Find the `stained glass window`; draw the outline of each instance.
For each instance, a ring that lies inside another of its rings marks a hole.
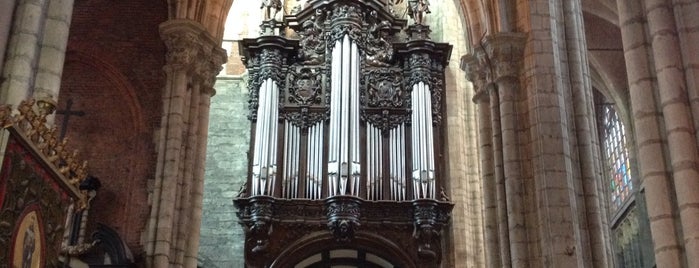
[[[603,147],[608,170],[611,177],[609,183],[611,198],[611,205],[612,211],[617,211],[632,194],[633,186],[630,170],[628,151],[626,146],[627,142],[625,129],[616,112],[613,105],[608,104],[603,106],[602,113],[603,141]]]

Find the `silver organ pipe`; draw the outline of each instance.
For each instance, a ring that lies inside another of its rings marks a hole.
[[[349,162],[348,160],[349,154],[348,155],[349,117],[350,113],[349,109],[350,99],[350,60],[349,37],[345,35],[342,45],[342,66],[341,93],[341,101],[339,104],[341,107],[340,133],[341,131],[340,140],[340,185],[338,194],[343,195],[347,194],[347,185],[349,174],[348,166]]]
[[[299,186],[299,166],[300,161],[299,157],[300,149],[300,128],[296,126],[292,126],[293,147],[292,156],[291,161],[292,159],[292,175],[293,187],[292,198],[298,198]]]
[[[413,152],[413,174],[415,198],[434,198],[436,193],[435,189],[434,166],[434,150],[432,120],[431,97],[429,87],[422,82],[413,86],[412,99],[411,103],[413,112],[412,116],[413,128],[412,126]]]
[[[400,136],[400,146],[399,144],[400,151],[399,156],[400,154],[399,174],[401,190],[401,195],[399,200],[406,200],[407,190],[406,188],[407,184],[406,180],[407,178],[405,170],[406,169],[405,160],[406,152],[405,145],[406,147],[405,138],[405,124],[401,124],[399,130],[400,128],[399,138]]]
[[[367,124],[367,136],[366,140],[367,156],[367,198],[371,200],[382,200],[382,169],[381,165],[382,159],[382,147],[381,134],[380,130],[371,124]]]
[[[269,150],[270,152],[268,156],[269,161],[268,170],[269,173],[268,176],[269,179],[267,183],[266,193],[271,196],[274,192],[274,188],[277,175],[277,152],[278,134],[279,102],[279,91],[277,85],[273,80],[269,79],[268,82],[271,92],[270,104],[272,117],[270,117],[270,121],[269,123],[270,129],[268,137],[269,139]]]
[[[351,184],[352,186],[350,195],[359,196],[360,178],[361,169],[359,151],[359,98],[360,95],[359,90],[359,52],[356,43],[352,42],[351,45],[351,64],[350,87],[351,91],[349,95],[351,96],[350,102],[351,108],[350,119],[351,141],[350,139],[351,157]],[[346,35],[345,37],[349,42],[349,39]]]
[[[322,159],[323,137],[323,122],[319,122],[309,128],[308,135],[307,161],[306,190],[305,198],[312,199],[321,199],[322,175],[322,170],[321,165]]]
[[[314,199],[320,199],[322,198],[321,194],[321,190],[323,185],[323,175],[322,162],[323,158],[322,153],[323,155],[323,149],[324,125],[322,121],[317,124],[318,130],[316,133],[316,151],[317,161],[315,167],[316,174],[316,178],[317,186],[316,184]]]
[[[338,145],[340,142],[339,134],[340,126],[340,108],[341,84],[336,82],[341,80],[341,65],[342,45],[340,41],[337,41],[332,52],[331,73],[331,94],[330,117],[330,125],[329,134],[330,138],[329,142],[328,165],[328,192],[331,197],[337,194],[338,184],[337,186],[339,167],[339,154]]]
[[[277,128],[278,106],[278,92],[276,84],[270,77],[262,83],[259,92],[260,100],[260,105],[258,106],[257,127],[254,144],[252,190],[251,195],[260,195],[271,194],[273,190],[274,180],[276,176],[276,157],[277,137],[276,132]]]
[[[291,153],[290,146],[291,144],[289,138],[289,133],[290,125],[289,121],[285,120],[284,142],[285,146],[284,147],[284,172],[282,182],[282,198],[290,198],[291,186],[291,176],[289,159],[291,158]]]
[[[396,172],[396,164],[397,156],[395,143],[396,139],[396,133],[395,129],[391,129],[389,137],[389,149],[390,153],[389,157],[390,161],[390,165],[389,169],[390,175],[389,174],[390,182],[390,190],[391,194],[390,198],[395,201],[397,194],[396,180],[398,180]]]
[[[341,42],[337,41],[333,50],[333,54],[331,74],[332,80],[331,85],[330,148],[328,165],[329,195],[358,195],[360,188],[359,184],[361,171],[360,167],[359,142],[359,50],[356,44],[350,40],[346,34]]]
[[[425,128],[426,132],[427,151],[428,169],[428,175],[430,194],[427,198],[437,198],[436,193],[435,173],[434,148],[434,131],[432,122],[433,122],[432,110],[431,93],[429,85],[425,85],[421,82],[424,87],[423,91],[424,97],[425,120],[426,124]]]

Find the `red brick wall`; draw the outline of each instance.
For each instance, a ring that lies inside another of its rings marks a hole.
[[[155,172],[156,151],[153,138],[159,125],[161,110],[161,93],[164,86],[164,75],[162,69],[165,62],[165,48],[158,34],[158,25],[167,19],[166,1],[114,0],[77,0],[75,5],[58,107],[59,111],[65,108],[68,99],[74,100],[73,109],[86,112],[83,117],[70,117],[66,133],[73,148],[79,149],[82,157],[89,160],[90,173],[100,178],[103,186],[93,204],[90,217],[90,223],[101,222],[115,229],[137,256],[142,254],[141,233],[145,230],[150,209],[148,197]],[[56,115],[56,123],[60,128],[64,121],[64,116]]]

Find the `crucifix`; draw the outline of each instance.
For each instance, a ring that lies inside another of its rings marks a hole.
[[[80,116],[80,117],[85,115],[85,111],[77,111],[71,110],[73,103],[72,99],[68,99],[67,102],[65,109],[56,111],[56,114],[60,114],[63,115],[63,121],[61,125],[61,129],[60,133],[59,140],[62,140],[65,136],[68,125],[69,120],[71,116]]]

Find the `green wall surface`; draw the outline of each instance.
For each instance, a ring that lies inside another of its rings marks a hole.
[[[243,245],[244,235],[241,227],[238,222],[232,200],[237,194],[246,177],[247,154],[250,137],[250,122],[247,118],[248,113],[247,104],[248,95],[247,84],[242,77],[235,77],[219,76],[215,85],[217,92],[211,102],[209,134],[208,138],[202,222],[199,255],[201,264],[207,268],[232,268],[243,267]]]

